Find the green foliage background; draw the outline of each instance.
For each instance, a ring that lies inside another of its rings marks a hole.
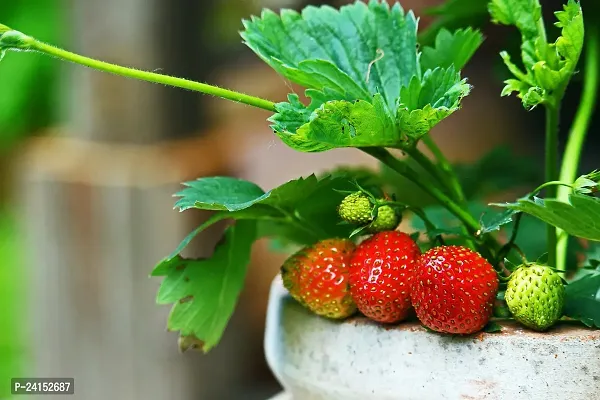
[[[21,138],[34,132],[38,129],[47,126],[56,119],[56,95],[59,86],[58,73],[61,64],[44,55],[32,54],[24,57],[9,54],[0,65],[0,151],[5,152]],[[0,2],[0,15],[4,23],[13,28],[27,32],[36,37],[44,38],[45,42],[62,43],[62,13],[61,9],[54,0],[38,0],[33,4],[26,2],[18,2],[4,1]]]
[[[14,236],[15,224],[11,216],[3,211],[0,215],[0,258],[2,262],[0,269],[0,380],[0,399],[7,399],[10,395],[10,388],[8,383],[11,377],[18,376],[22,371],[25,354],[25,342],[22,338],[25,330],[23,324],[22,309],[20,305],[25,297],[24,291],[25,287],[23,272],[19,258],[19,240]]]
[[[0,156],[9,154],[21,140],[56,121],[57,111],[56,101],[59,86],[58,75],[61,64],[46,56],[34,54],[23,56],[9,54],[0,65]],[[0,203],[0,258],[2,262],[0,272],[0,399],[10,399],[9,379],[23,373],[23,366],[26,355],[26,341],[23,335],[27,332],[23,310],[23,299],[27,298],[22,262],[19,257],[21,245],[13,216],[6,205]],[[49,42],[62,43],[62,11],[55,0],[37,0],[33,2],[22,2],[0,1],[0,16],[3,22],[16,29],[26,31]]]

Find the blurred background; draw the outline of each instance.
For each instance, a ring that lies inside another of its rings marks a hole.
[[[154,305],[158,281],[147,278],[155,263],[171,252],[185,235],[210,215],[204,212],[180,214],[171,208],[179,182],[210,175],[233,175],[254,181],[267,190],[293,178],[345,164],[377,165],[353,149],[303,155],[286,148],[269,130],[266,112],[185,91],[116,77],[65,64],[41,55],[9,53],[0,65],[0,334],[0,399],[9,398],[9,377],[24,376],[75,376],[77,398],[92,399],[265,400],[280,390],[264,360],[262,342],[269,285],[286,255],[272,252],[267,243],[257,242],[242,299],[221,343],[207,355],[193,352],[178,353],[177,334],[165,332],[169,308]],[[102,60],[215,84],[281,102],[290,90],[299,91],[263,64],[241,42],[238,32],[242,27],[240,20],[267,8],[301,8],[309,4],[343,5],[346,1],[256,0],[127,0],[81,1],[37,0],[33,2],[0,1],[0,22],[48,42]],[[500,99],[504,70],[498,62],[500,49],[517,46],[519,37],[510,30],[485,24],[486,43],[464,73],[475,88],[462,110],[438,126],[432,134],[452,161],[464,164],[478,159],[499,144],[533,164],[542,167],[543,112],[524,112],[517,98]],[[188,257],[210,254],[223,226],[215,226],[185,250]],[[577,78],[568,91],[562,118],[569,122],[578,104],[581,87]],[[582,170],[594,169],[598,140],[592,133]],[[442,3],[436,0],[404,0],[402,5],[422,15],[422,9]],[[547,11],[559,9],[560,1],[543,1]],[[432,19],[423,17],[420,25],[425,28]],[[597,117],[591,132],[598,129]],[[567,129],[561,130],[563,144]]]

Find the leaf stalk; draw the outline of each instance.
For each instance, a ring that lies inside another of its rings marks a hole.
[[[545,178],[546,182],[558,180],[558,143],[559,123],[560,101],[557,101],[555,105],[546,104],[546,121],[545,128],[546,132],[545,139]],[[548,264],[551,266],[556,266],[556,246],[557,242],[556,229],[553,225],[548,225],[547,230]],[[557,189],[555,185],[550,185],[546,187],[546,198],[552,198],[556,197]]]
[[[276,111],[275,103],[268,100],[215,86],[186,79],[121,66],[79,55],[45,43],[14,30],[4,32],[0,38],[0,49],[9,50],[26,50],[35,51],[58,58],[62,60],[91,68],[100,71],[129,78],[180,88],[203,93],[224,99],[249,105],[258,108],[274,112]]]
[[[589,29],[585,53],[586,57],[584,69],[584,87],[579,107],[569,134],[568,139],[563,157],[559,180],[565,182],[573,182],[576,178],[579,166],[582,149],[597,101],[597,91],[599,83],[600,55],[600,42],[598,28],[593,24]],[[566,270],[568,235],[561,235],[562,231],[557,228],[556,266],[558,270]],[[572,189],[567,187],[558,187],[557,194],[558,200],[567,202]]]
[[[417,185],[427,193],[433,197],[443,206],[453,214],[466,226],[470,233],[474,234],[479,229],[479,225],[475,218],[434,185],[429,179],[425,179],[406,164],[396,158],[386,149],[373,147],[375,148],[361,148],[362,151],[374,157],[401,175],[405,177]]]
[[[446,185],[448,186],[455,199],[463,208],[467,209],[467,202],[462,187],[450,162],[428,133],[422,137],[423,142],[432,153],[437,161],[438,165],[431,163],[433,167],[440,175],[443,181],[447,181]],[[467,246],[473,249],[477,248],[472,240],[467,240]],[[468,234],[468,232],[463,226],[462,228],[463,234]],[[430,160],[426,157],[423,157],[428,161]]]

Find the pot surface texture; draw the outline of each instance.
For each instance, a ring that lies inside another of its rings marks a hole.
[[[464,337],[439,334],[427,331],[417,322],[408,322],[387,326],[374,323],[360,316],[340,322],[324,319],[309,312],[290,297],[277,276],[271,287],[265,339],[265,352],[270,368],[293,400],[568,400],[587,400],[600,399],[600,330],[592,330],[573,323],[562,322],[545,333],[533,332],[510,321],[500,321],[502,333],[480,333]]]

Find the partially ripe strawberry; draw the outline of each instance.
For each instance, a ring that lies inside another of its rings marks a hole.
[[[390,205],[385,205],[378,208],[376,218],[367,226],[368,232],[375,233],[385,231],[390,231],[395,229],[398,227],[400,220],[396,212]]]
[[[408,234],[396,231],[386,231],[375,234],[361,243],[355,251],[350,263],[350,288],[352,296],[359,310],[367,317],[378,322],[389,323],[398,322],[406,318],[411,308],[410,293],[410,287],[414,272],[415,262],[420,253],[420,249]]]
[[[417,263],[411,297],[418,318],[427,327],[437,332],[460,334],[469,334],[481,330],[486,324],[491,316],[499,284],[497,275],[491,264],[478,253],[462,246],[441,246],[429,250],[420,257]]]
[[[283,283],[293,298],[316,314],[327,318],[338,319],[346,318],[356,312],[356,307],[349,292],[348,273],[349,262],[355,246],[350,239],[327,239],[310,246],[301,249],[286,260],[281,268],[281,272]]]

